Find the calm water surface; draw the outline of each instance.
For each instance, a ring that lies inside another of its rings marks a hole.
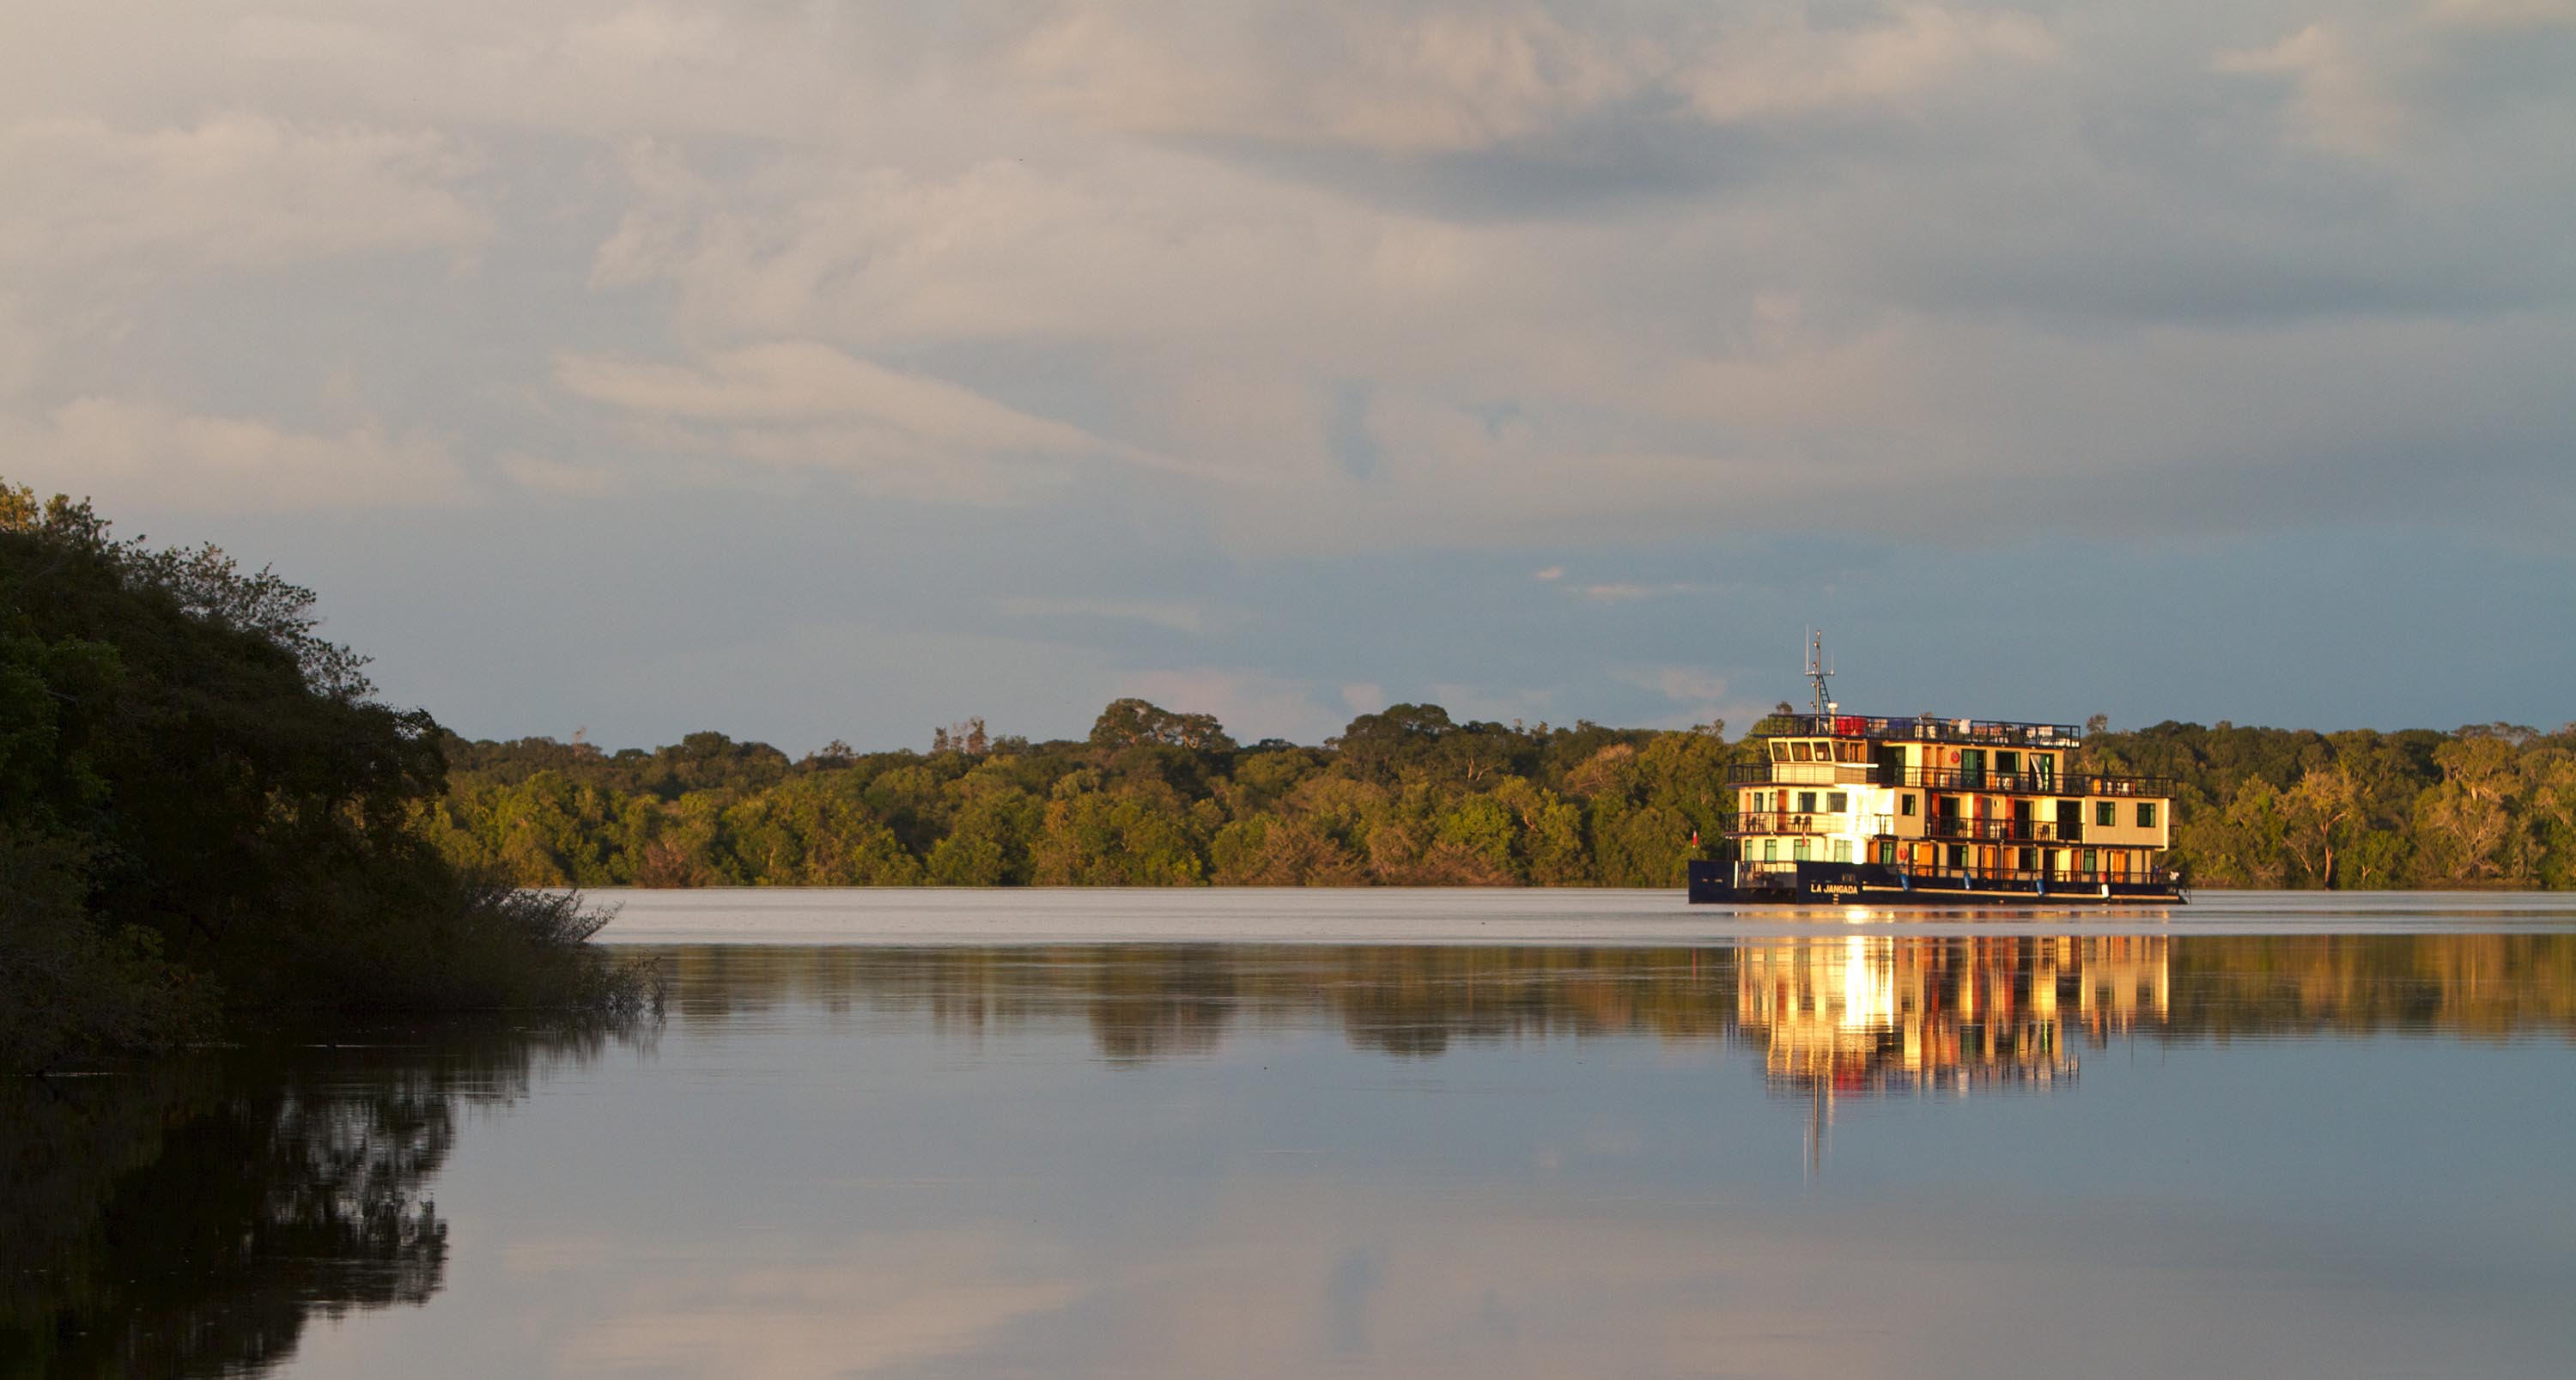
[[[662,1021],[618,1030],[387,1029],[360,1048],[271,1040],[127,1076],[8,1085],[0,1100],[7,1197],[0,1205],[0,1373],[338,1376],[1667,1375],[2566,1375],[2576,1332],[2576,912],[2546,897],[2366,900],[2341,914],[2255,901],[2117,922],[2061,916],[1737,918],[1601,895],[1217,897],[1018,896],[948,898],[692,896],[642,899],[619,924],[633,940],[762,933],[799,943],[654,942],[673,992]],[[1227,910],[1259,943],[1216,942],[1208,916]],[[1385,922],[1405,943],[1333,942]]]

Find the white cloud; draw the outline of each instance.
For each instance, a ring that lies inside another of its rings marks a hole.
[[[894,492],[934,499],[1006,502],[1028,484],[1061,484],[1069,461],[1104,459],[1157,467],[1166,462],[1138,448],[1099,437],[1076,426],[1023,412],[944,380],[892,369],[813,342],[777,342],[712,352],[695,365],[675,365],[564,353],[554,363],[558,383],[573,395],[625,414],[638,424],[627,434],[646,444],[723,454],[766,465],[843,472]]]
[[[2389,84],[2386,60],[2365,53],[2348,28],[2328,21],[2309,25],[2266,47],[2223,51],[2214,64],[2221,73],[2287,77],[2296,87],[2298,116],[2304,133],[2318,145],[2341,152],[2365,154],[2382,152],[2403,129],[2407,112]]]
[[[1254,669],[1211,667],[1203,668],[1138,670],[1118,673],[1111,680],[1114,696],[1140,696],[1175,711],[1212,714],[1240,742],[1248,743],[1274,736],[1310,745],[1340,731],[1345,722],[1319,701],[1311,684]]]
[[[1096,127],[1128,133],[1245,139],[1286,146],[1341,147],[1396,157],[1457,153],[1542,140],[1626,110],[1684,108],[1713,123],[1847,114],[1905,106],[1945,88],[1965,88],[1998,66],[2048,60],[2058,51],[2046,28],[2029,14],[1960,11],[1927,4],[1893,5],[1864,23],[1819,22],[1807,4],[1761,6],[1749,12],[1627,5],[1566,13],[1538,4],[1401,6],[1307,1],[1173,11],[1168,6],[1121,3],[1067,4],[1013,50],[1013,73],[1048,103]]]
[[[13,478],[45,490],[97,497],[112,515],[121,507],[166,511],[176,507],[219,512],[259,512],[454,504],[470,498],[469,483],[438,441],[421,434],[393,435],[371,420],[337,434],[298,433],[255,418],[191,415],[148,402],[91,396],[70,402],[39,419],[0,419],[0,434]]]
[[[1637,92],[1664,62],[1651,41],[1595,38],[1534,5],[1436,7],[1409,13],[1379,5],[1320,3],[1174,10],[1164,5],[1110,3],[1066,6],[1015,49],[1014,68],[1046,101],[1100,127],[1131,133],[1238,136],[1301,145],[1348,145],[1394,153],[1422,153],[1479,148],[1532,134]]]
[[[1579,591],[1585,598],[1598,602],[1624,602],[1650,599],[1709,594],[1717,591],[1722,587],[1696,582],[1663,582],[1659,583],[1606,582],[1583,585]]]
[[[608,492],[615,485],[615,475],[608,465],[513,452],[497,458],[496,466],[511,482],[532,491],[563,496],[593,497]]]
[[[346,342],[307,325],[351,297],[347,255],[394,253],[338,328],[411,342],[356,394],[395,431],[464,412],[516,486],[588,492],[661,456],[704,483],[814,484],[966,502],[1085,501],[1083,478],[1143,467],[1182,476],[1173,510],[1236,551],[1620,541],[1804,521],[1829,481],[1837,525],[1949,534],[2000,485],[2040,516],[2080,513],[2106,483],[2172,496],[2225,453],[2244,512],[2302,515],[2381,440],[2337,408],[2352,393],[2495,395],[2487,376],[2529,381],[2516,351],[2564,336],[2568,248],[2553,211],[2576,176],[2557,140],[2570,84],[2529,60],[2511,85],[2474,81],[2500,27],[2542,35],[2568,8],[2538,0],[2438,0],[2378,18],[2298,0],[2152,15],[2094,0],[2020,10],[1961,5],[1257,3],[1188,9],[1104,0],[908,9],[622,0],[355,7],[221,0],[181,8],[29,3],[37,44],[0,46],[0,175],[37,210],[0,220],[0,392],[23,412],[146,390],[215,414],[274,415],[310,405]],[[2568,428],[2537,387],[2452,428],[2479,455]],[[447,290],[457,262],[519,275],[474,301]],[[249,351],[195,319],[259,313]],[[2387,321],[2448,321],[2440,349]],[[2323,357],[2359,364],[2350,384],[2313,367]],[[119,277],[156,290],[90,301]],[[213,303],[186,274],[236,284]]]
[[[1802,8],[1767,12],[1715,44],[1686,70],[1679,82],[1702,117],[1719,124],[1904,106],[1980,76],[1990,81],[1997,70],[2054,59],[2058,47],[2040,21],[2026,14],[1964,12],[1926,4],[1895,5],[1879,23],[1820,28]]]
[[[488,218],[461,198],[454,185],[472,166],[456,139],[431,131],[300,124],[238,111],[182,127],[128,130],[85,116],[56,116],[0,125],[0,184],[10,188],[11,214],[0,218],[0,273],[86,272],[124,256],[151,256],[189,268],[285,265],[354,251],[442,249],[464,254],[493,233]]]
[[[1729,676],[1703,666],[1620,666],[1609,671],[1612,680],[1654,693],[1674,707],[1674,712],[1654,718],[1657,727],[1683,727],[1723,721],[1740,727],[1757,721],[1766,710],[1762,702],[1732,691]]]
[[[1232,620],[1230,615],[1200,601],[1185,599],[1114,599],[1071,597],[1013,597],[1000,600],[997,607],[1010,617],[1046,620],[1074,617],[1138,623],[1201,636]]]
[[[2514,29],[2557,27],[2576,27],[2576,0],[2428,0],[2425,11],[2426,18],[2433,22],[2471,28]]]

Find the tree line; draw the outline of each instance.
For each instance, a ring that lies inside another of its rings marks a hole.
[[[936,732],[931,749],[859,753],[838,744],[794,761],[775,748],[706,731],[661,749],[606,752],[576,741],[448,742],[450,789],[419,812],[421,832],[460,865],[496,870],[523,885],[1339,885],[1677,885],[1695,841],[1719,837],[1726,812],[1726,768],[1752,758],[1716,724],[1685,732],[1454,721],[1440,706],[1400,704],[1358,718],[1325,745],[1237,744],[1213,718],[1126,699],[1107,706],[1086,739],[1039,742],[988,735],[979,720]]]
[[[2448,731],[2316,731],[2237,727],[2222,721],[2214,727],[2167,722],[2135,733],[2089,735],[2084,750],[2093,770],[2167,777],[2177,785],[2173,860],[2195,885],[2214,887],[2376,889],[2576,888],[2576,723],[2548,732],[2500,722]]]
[[[1106,707],[1085,739],[1038,742],[990,734],[979,719],[934,731],[930,748],[859,753],[839,743],[803,757],[706,731],[659,749],[608,752],[578,740],[446,741],[449,789],[417,812],[419,830],[453,861],[530,886],[897,885],[1680,885],[1690,858],[1715,855],[1733,805],[1728,769],[1757,762],[1759,731],[1730,742],[1720,722],[1679,731],[1456,720],[1437,704],[1399,704],[1358,718],[1321,746],[1235,742],[1215,719],[1125,698]],[[2239,728],[2223,722],[2089,735],[2083,770],[2171,777],[2176,793],[2174,862],[2195,886],[2264,888],[2565,887],[2576,884],[2576,727],[2549,733],[2507,725],[2390,733]]]

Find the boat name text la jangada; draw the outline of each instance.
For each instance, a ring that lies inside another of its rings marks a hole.
[[[2161,863],[2170,844],[2172,787],[2166,779],[2081,772],[2071,762],[2083,731],[2068,725],[1934,718],[1884,718],[1843,714],[1827,694],[1821,635],[1810,638],[1808,674],[1816,690],[1811,713],[1773,715],[1765,722],[1764,760],[1730,773],[1735,805],[1727,859],[1689,863],[1689,900],[1701,903],[1889,904],[2174,903],[2184,900],[2179,877]]]

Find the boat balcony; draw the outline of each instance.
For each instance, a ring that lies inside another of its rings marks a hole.
[[[1882,835],[1890,833],[1890,817],[1884,814],[1855,816],[1850,814],[1809,812],[1744,812],[1736,815],[1727,832],[1731,836],[1800,835],[1847,834],[1849,822],[1856,820],[1872,823],[1871,834]]]
[[[2080,822],[1983,818],[1937,817],[1926,821],[1924,838],[1946,841],[2022,842],[2035,843],[2081,843],[2085,830]]]
[[[1818,762],[1782,762],[1753,767],[1739,767],[1730,773],[1730,781],[1739,784],[1789,784],[1866,785],[1878,783],[1878,768],[1873,764]]]
[[[2169,800],[2176,791],[2172,778],[2078,773],[2032,772],[2011,773],[1959,768],[1908,768],[1882,771],[1876,764],[1794,763],[1744,763],[1728,769],[1729,785],[1853,784],[1919,788],[1924,790],[2037,795],[2057,797],[2129,797]]]

